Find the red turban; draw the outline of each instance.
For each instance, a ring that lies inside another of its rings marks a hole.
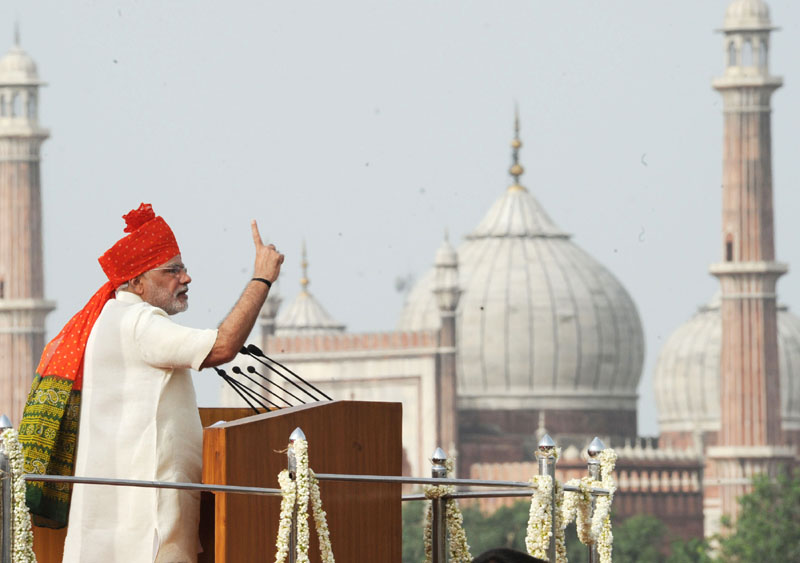
[[[117,242],[98,259],[109,281],[101,287],[78,313],[74,315],[59,333],[44,349],[37,371],[40,376],[54,375],[74,381],[73,389],[80,390],[82,385],[83,359],[87,341],[92,328],[107,301],[113,298],[117,287],[141,274],[166,262],[181,252],[170,228],[162,218],[156,216],[150,204],[143,204],[122,217],[126,220],[125,232],[129,234]]]

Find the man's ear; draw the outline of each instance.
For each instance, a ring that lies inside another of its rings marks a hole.
[[[144,280],[142,275],[139,275],[128,282],[127,290],[137,295],[142,296],[144,292]]]

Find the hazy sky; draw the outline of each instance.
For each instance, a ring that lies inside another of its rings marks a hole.
[[[654,363],[665,338],[715,292],[717,283],[706,271],[720,257],[721,99],[709,83],[724,70],[720,28],[728,0],[616,1],[365,1],[36,1],[0,2],[0,51],[12,45],[14,18],[20,21],[23,48],[36,59],[44,88],[39,119],[53,134],[44,146],[42,166],[46,296],[59,304],[47,322],[51,337],[105,280],[95,258],[122,235],[122,214],[146,200],[173,226],[193,277],[190,311],[178,319],[189,326],[214,326],[224,317],[252,272],[252,246],[248,223],[251,217],[287,257],[279,288],[286,305],[299,291],[301,241],[307,240],[312,291],[335,318],[355,331],[393,329],[404,299],[395,289],[395,278],[426,272],[447,227],[455,244],[471,231],[507,186],[514,101],[518,102],[522,120],[522,180],[561,228],[620,279],[636,301],[646,331],[647,357],[640,390],[640,433],[658,431],[651,382]],[[773,98],[773,153],[778,259],[800,265],[798,132],[800,127],[800,1],[772,0],[772,22],[783,29],[772,36],[771,70],[786,82]],[[780,301],[800,310],[800,285],[792,272],[779,283]],[[212,404],[216,399],[217,376],[203,373],[200,404]]]

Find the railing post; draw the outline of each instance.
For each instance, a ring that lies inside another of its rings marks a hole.
[[[600,465],[599,454],[605,449],[605,445],[598,437],[594,437],[588,448],[587,453],[589,458],[588,463],[588,471],[590,476],[593,481],[600,481],[602,477],[600,473]],[[593,544],[588,547],[588,563],[599,563],[599,556],[596,544]],[[592,515],[594,513],[596,502],[594,494],[592,497]]]
[[[0,561],[3,563],[12,563],[11,555],[12,551],[13,536],[12,517],[12,479],[10,463],[4,452],[4,448],[0,447],[0,505],[2,512],[2,524],[0,528]],[[7,429],[13,427],[7,416],[4,413],[0,418],[0,434]],[[2,445],[2,439],[0,439],[0,446]]]
[[[288,458],[288,470],[290,474],[290,478],[294,481],[296,480],[297,460],[292,445],[297,440],[306,440],[306,436],[300,428],[296,427],[289,437],[289,447],[287,452]],[[296,563],[297,537],[298,528],[297,525],[297,493],[295,496],[295,505],[293,509],[290,535],[289,540],[289,546],[288,563]]]
[[[551,533],[548,550],[548,559],[551,563],[555,563],[556,559],[556,516],[555,495],[556,491],[555,472],[556,459],[555,452],[555,443],[549,435],[545,434],[540,441],[538,445],[539,452],[538,459],[538,468],[540,476],[547,475],[551,477],[552,486],[551,493]]]
[[[446,512],[446,500],[442,498],[431,498],[432,514],[432,563],[447,563],[446,536],[446,524],[445,520]],[[432,456],[432,478],[447,478],[447,471],[446,467],[447,455],[440,447],[437,447]]]

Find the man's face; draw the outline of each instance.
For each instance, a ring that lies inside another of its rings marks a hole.
[[[144,301],[163,310],[170,315],[185,311],[188,307],[188,285],[191,281],[179,254],[160,266],[142,274],[141,278],[142,286],[142,291],[140,295]]]

